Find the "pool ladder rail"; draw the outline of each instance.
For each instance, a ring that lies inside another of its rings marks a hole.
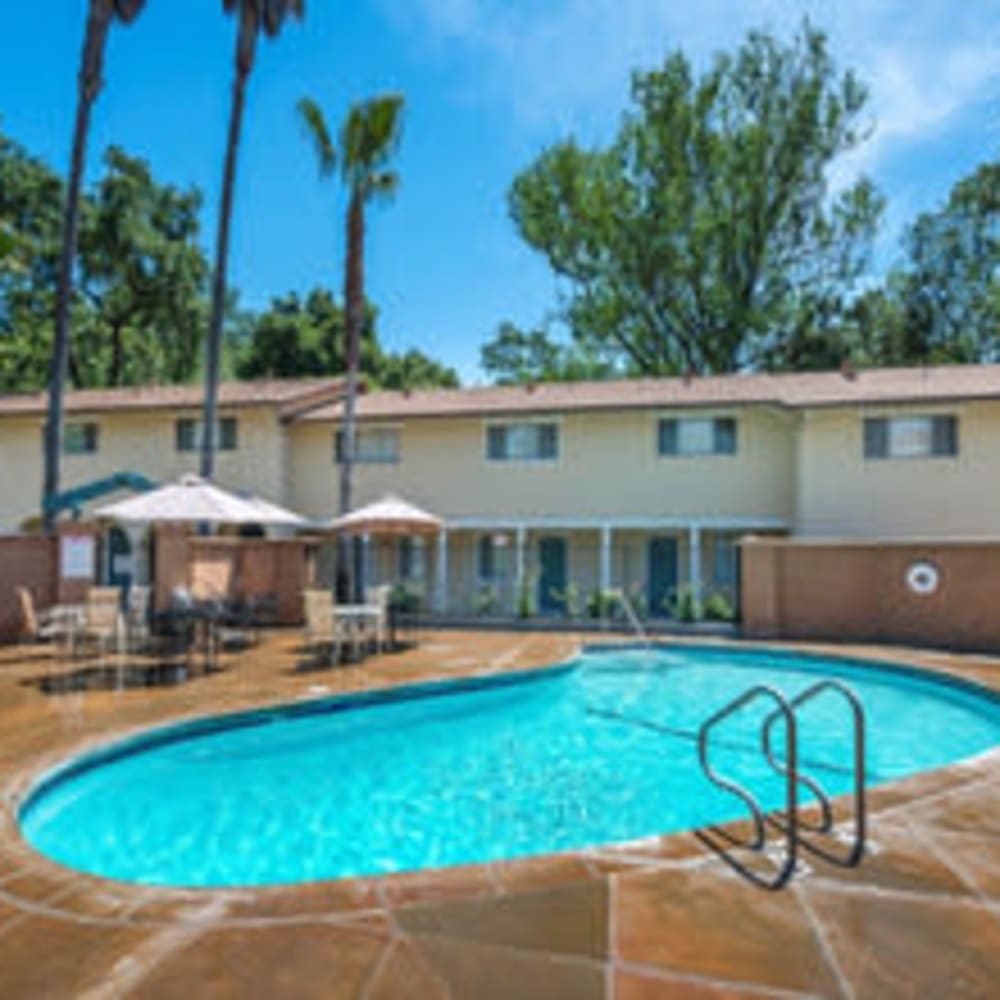
[[[859,699],[849,687],[835,680],[822,680],[789,699],[773,686],[761,684],[750,688],[704,722],[699,732],[698,746],[701,769],[712,783],[742,800],[749,809],[754,832],[749,839],[740,838],[722,827],[712,825],[695,831],[697,837],[740,875],[759,887],[773,891],[782,889],[795,874],[800,847],[842,868],[858,866],[864,856],[867,833],[867,817],[865,783],[865,715]],[[804,704],[824,694],[838,695],[845,700],[851,712],[853,727],[853,828],[849,849],[846,854],[831,851],[805,832],[829,838],[833,832],[835,817],[830,799],[818,782],[801,771],[798,742],[799,721],[796,712]],[[765,719],[761,729],[761,750],[770,767],[785,779],[785,810],[766,814],[753,794],[742,785],[716,771],[709,761],[710,736],[716,726],[751,703],[762,699],[770,700],[775,706]],[[767,831],[768,824],[783,834],[783,858],[772,878],[761,875],[736,857],[731,848],[742,848],[762,855],[768,847]],[[805,786],[815,796],[819,811],[819,821],[811,821],[799,811],[799,785]],[[771,734],[778,719],[784,720],[785,742],[783,761],[775,752]]]

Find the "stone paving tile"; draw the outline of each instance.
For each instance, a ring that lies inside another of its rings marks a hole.
[[[150,934],[148,929],[137,927],[113,927],[33,916],[28,916],[0,931],[0,995],[10,999],[79,997],[108,983],[121,965],[130,961],[130,957]]]
[[[974,890],[994,900],[1000,901],[1000,843],[994,838],[925,827],[914,824],[918,836],[933,846]]]
[[[445,982],[452,1000],[604,1000],[608,995],[608,974],[601,964],[569,956],[488,946],[470,941],[425,935],[411,937],[412,942],[433,969],[436,975]]]
[[[402,931],[412,935],[435,935],[486,945],[556,954],[584,956],[601,960],[608,957],[608,899],[606,879],[593,879],[565,886],[486,899],[417,906],[395,911],[395,917]]]
[[[612,918],[615,929],[614,953],[620,961],[716,979],[831,995],[838,995],[837,981],[824,952],[795,896],[790,893],[769,893],[751,886],[735,876],[707,871],[664,870],[615,877]]]
[[[832,948],[842,972],[857,997],[996,998],[1000,985],[1000,923],[986,907],[970,902],[825,888],[808,884],[802,889]]]
[[[733,984],[711,983],[679,978],[660,973],[640,972],[633,970],[617,970],[614,975],[614,1000],[765,1000],[769,998],[808,997],[809,994],[791,993],[784,991],[776,991]]]
[[[227,918],[285,918],[298,915],[315,916],[340,914],[380,907],[382,903],[377,879],[344,879],[335,881],[233,891],[228,893]]]
[[[387,946],[365,992],[365,1000],[438,1000],[451,1000],[451,989],[413,942],[404,938],[397,938]]]
[[[263,929],[206,929],[190,943],[174,951],[156,963],[127,994],[136,1000],[172,1000],[179,997],[210,997],[214,1000],[273,1000],[280,997],[284,1000],[336,1000],[361,996],[389,939],[372,933],[324,925],[296,925],[291,927],[273,926]]]
[[[947,894],[969,895],[969,888],[933,849],[914,836],[913,832],[903,821],[892,819],[883,820],[875,816],[869,832],[869,848],[858,867],[847,868],[832,864],[805,850],[801,856],[811,870],[807,878],[832,879],[845,883],[863,884],[880,888]],[[844,845],[811,835],[826,849],[841,856],[845,855]]]
[[[986,794],[980,783],[970,788],[961,788],[953,792],[939,796],[929,803],[915,805],[906,811],[906,815],[922,826],[988,836],[1000,838],[1000,792],[991,788]]]
[[[385,876],[377,880],[379,893],[385,905],[395,907],[446,899],[463,899],[473,897],[494,897],[497,893],[497,884],[492,874],[492,865],[470,865],[442,869],[417,871]]]

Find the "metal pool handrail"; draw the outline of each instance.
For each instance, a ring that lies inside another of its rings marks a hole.
[[[721,789],[735,795],[745,803],[750,811],[754,825],[754,836],[748,841],[741,841],[726,830],[714,825],[695,831],[696,836],[737,872],[750,881],[770,891],[778,891],[789,881],[796,867],[798,836],[797,826],[798,814],[797,727],[794,712],[782,693],[773,687],[762,684],[751,688],[718,711],[700,727],[698,744],[699,760],[706,777]],[[782,827],[786,840],[785,857],[774,878],[768,879],[755,872],[734,857],[709,834],[727,841],[732,845],[745,847],[758,852],[766,847],[765,813],[753,795],[741,785],[720,775],[711,765],[708,754],[709,737],[716,725],[759,698],[768,698],[776,704],[773,715],[781,715],[785,720],[787,770],[786,775],[786,807],[788,822]]]
[[[837,680],[826,679],[810,686],[787,702],[793,713],[806,703],[825,693],[833,692],[842,696],[850,708],[853,720],[854,834],[851,849],[846,857],[838,857],[810,840],[799,837],[802,846],[833,864],[845,867],[856,867],[864,856],[867,833],[867,809],[865,784],[866,744],[866,722],[863,707],[857,696],[848,686]],[[799,817],[796,824],[817,833],[828,834],[834,826],[834,814],[831,802],[819,783],[806,775],[797,772],[797,780],[808,788],[817,796],[822,816],[819,824],[812,824]],[[771,730],[781,713],[776,710],[765,721],[762,728],[762,747],[769,764],[780,774],[787,775],[790,768],[775,757],[771,744]],[[782,823],[772,816],[771,823],[781,829]]]

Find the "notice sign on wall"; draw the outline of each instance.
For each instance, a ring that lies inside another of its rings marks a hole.
[[[65,580],[76,579],[93,579],[95,560],[95,541],[93,537],[80,535],[64,535],[60,541],[60,577]]]

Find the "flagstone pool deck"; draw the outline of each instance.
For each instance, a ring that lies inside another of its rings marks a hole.
[[[332,692],[361,690],[444,677],[540,666],[568,657],[581,641],[573,634],[442,632],[427,634],[417,650],[371,658],[365,665],[311,673],[298,672],[299,635],[275,632],[250,652],[225,657],[223,671],[168,688],[45,695],[39,678],[72,670],[41,647],[0,647],[0,987],[1,997],[368,998],[544,998],[642,1000],[676,997],[995,997],[1000,994],[1000,751],[875,790],[871,795],[871,852],[859,869],[848,872],[809,858],[809,870],[782,893],[768,893],[746,884],[687,833],[563,855],[397,876],[260,889],[183,891],[140,887],[89,877],[50,863],[20,839],[13,807],[29,781],[50,765],[98,741],[164,721],[316,696],[318,685]],[[959,675],[1000,690],[1000,659],[838,646],[835,653],[880,657]]]

